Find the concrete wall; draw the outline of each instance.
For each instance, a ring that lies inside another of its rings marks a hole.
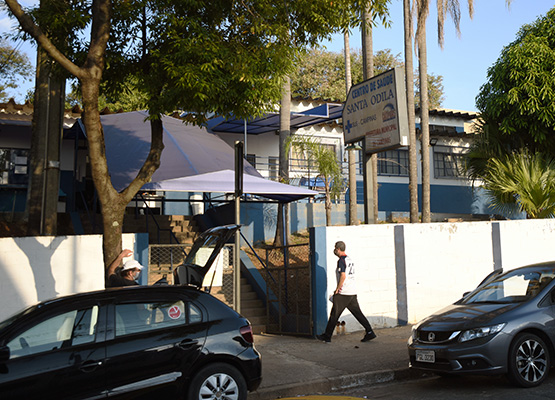
[[[77,236],[0,238],[0,295],[2,307],[0,307],[0,320],[3,320],[21,309],[37,302],[68,294],[104,288],[104,274],[102,250],[102,235],[84,235]],[[123,234],[123,248],[134,249],[136,259],[143,265],[147,266],[148,248],[148,239],[146,234]],[[141,274],[146,277],[147,273]]]
[[[555,238],[555,219],[543,220],[525,220],[494,222],[365,225],[336,227],[319,227],[311,230],[311,242],[314,250],[313,273],[313,309],[316,333],[321,333],[325,327],[331,306],[328,298],[336,286],[335,270],[337,259],[333,254],[334,243],[342,239],[347,245],[346,251],[355,263],[361,309],[375,327],[389,327],[408,323],[412,324],[459,299],[463,293],[476,287],[487,274],[498,268],[507,270],[523,265],[555,259],[555,254],[552,249]],[[347,311],[341,319],[346,321],[348,332],[363,329]]]

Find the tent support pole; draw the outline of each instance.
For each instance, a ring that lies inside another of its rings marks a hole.
[[[243,142],[237,141],[235,143],[235,223],[240,226],[240,201],[243,191],[243,161],[244,157]],[[241,294],[240,285],[240,236],[241,234],[239,228],[235,234],[235,246],[233,268],[234,266],[234,308],[236,312],[240,313]]]

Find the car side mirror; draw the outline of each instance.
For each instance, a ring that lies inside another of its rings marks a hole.
[[[8,346],[0,346],[0,364],[5,363],[9,360],[10,356],[10,350]]]

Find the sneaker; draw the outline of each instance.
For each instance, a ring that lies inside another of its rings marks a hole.
[[[331,338],[330,338],[327,336],[323,334],[319,335],[317,335],[316,338],[321,341],[328,343],[331,342]]]
[[[362,337],[361,342],[366,342],[371,340],[375,338],[376,338],[376,334],[372,331],[368,332],[367,332],[363,338]]]

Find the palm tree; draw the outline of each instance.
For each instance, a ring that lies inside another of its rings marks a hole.
[[[488,163],[488,172],[483,179],[483,186],[487,193],[493,208],[504,214],[510,214],[516,209],[521,212],[526,212],[528,218],[553,218],[555,214],[555,160],[547,158],[538,152],[533,154],[524,150],[499,158],[491,159]]]
[[[429,12],[429,0],[417,0],[417,21],[416,40],[418,52],[419,66],[420,94],[421,143],[422,163],[422,222],[431,222],[430,201],[430,170],[429,147],[429,112],[427,72],[426,22]],[[441,48],[443,48],[444,38],[444,24],[447,13],[449,13],[454,22],[458,34],[460,34],[460,5],[458,0],[436,0],[437,7],[438,29],[438,42]],[[468,0],[469,14],[472,19],[473,14],[473,0]]]
[[[372,207],[370,210],[370,204],[365,204],[365,223],[376,223],[378,219],[378,189],[377,168],[378,164],[377,153],[373,153],[369,160],[365,154],[364,159],[365,193],[372,192]],[[362,38],[363,60],[363,80],[367,80],[374,76],[373,53],[372,30],[372,10],[370,2],[363,3],[362,16]]]
[[[357,197],[356,174],[356,167],[355,163],[356,151],[353,149],[348,149],[348,170],[349,192],[349,225],[356,225],[357,217]],[[347,29],[344,34],[344,45],[345,67],[346,97],[348,95],[352,84],[351,71],[351,65],[349,39],[349,32]]]
[[[332,200],[338,199],[345,187],[342,173],[342,169],[338,161],[335,151],[326,146],[321,144],[318,140],[313,137],[296,135],[290,135],[285,147],[287,152],[293,147],[298,154],[302,154],[302,158],[306,160],[309,167],[315,169],[324,183],[325,199],[326,225],[331,226],[331,214]]]
[[[410,222],[415,223],[419,221],[418,214],[418,187],[417,164],[416,134],[415,119],[415,111],[414,88],[411,82],[414,82],[413,69],[413,57],[412,53],[413,49],[412,40],[413,42],[412,13],[410,0],[404,0],[403,6],[404,14],[404,29],[405,51],[405,70],[406,80],[407,102],[408,117],[409,137],[409,185],[410,207]]]
[[[279,152],[279,180],[284,183],[289,183],[289,162],[288,151],[286,148],[286,144],[290,137],[291,84],[290,77],[285,76],[282,86],[280,110]],[[279,202],[276,228],[276,232],[274,240],[274,246],[285,246],[288,244],[289,232],[289,217],[288,212],[289,208],[287,204]]]

